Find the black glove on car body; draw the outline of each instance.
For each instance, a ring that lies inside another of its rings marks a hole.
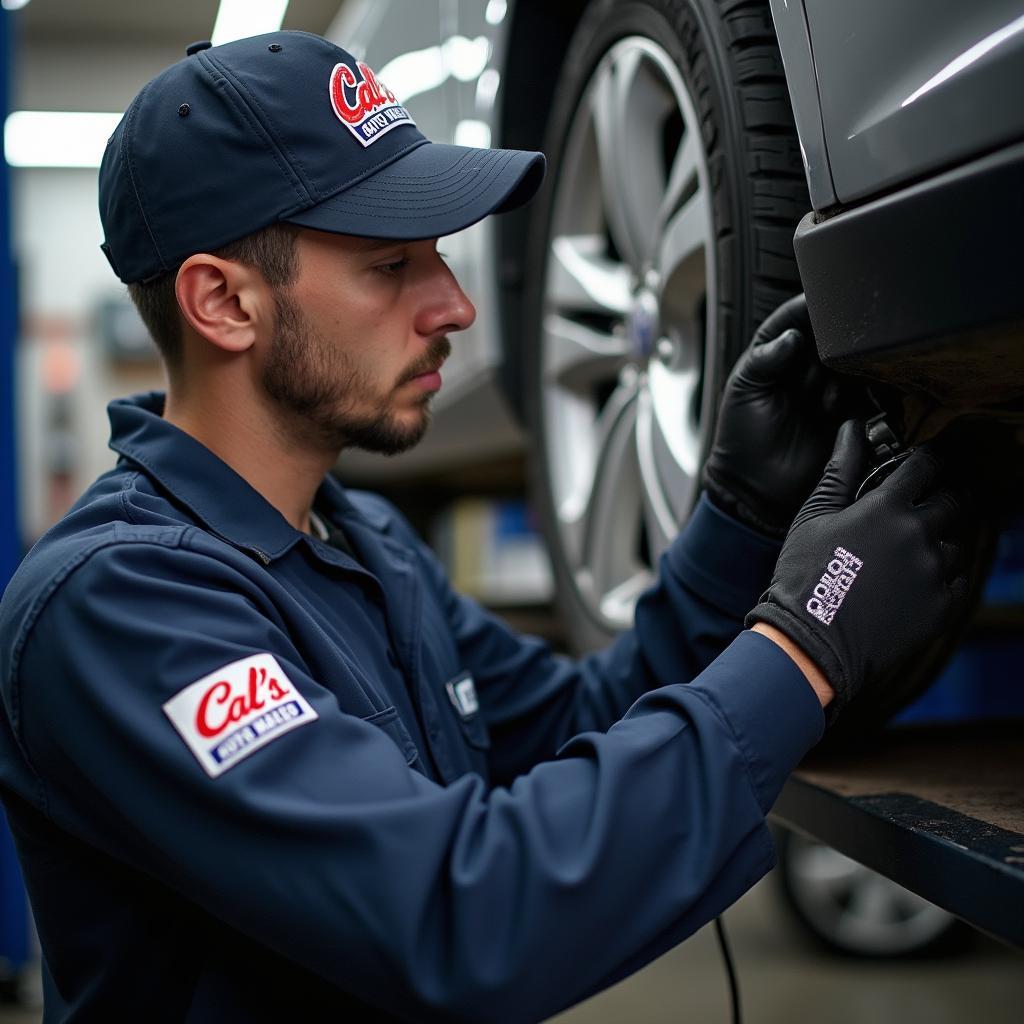
[[[779,306],[758,328],[748,349],[737,362],[724,389],[714,441],[703,472],[703,485],[714,503],[733,517],[769,536],[783,537],[798,509],[818,482],[842,420],[855,412],[850,406],[851,393],[859,386],[827,370],[818,359],[803,294]]]
[[[854,495],[865,474],[868,450],[860,423],[844,422],[823,479],[796,516],[779,557],[770,588],[745,619],[748,627],[761,620],[785,632],[822,670],[837,694],[827,713],[830,724],[867,681],[875,680],[925,646],[966,606],[968,583],[960,565],[960,542],[969,532],[961,500],[937,485],[943,467],[932,449],[919,447],[879,486],[854,503]]]

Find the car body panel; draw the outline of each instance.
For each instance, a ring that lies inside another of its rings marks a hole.
[[[1024,395],[1024,305],[1014,273],[1024,217],[1019,181],[1024,169],[1024,3],[1020,0],[992,0],[978,5],[946,0],[907,0],[896,6],[877,0],[850,5],[831,0],[803,0],[834,201],[822,205],[823,190],[811,194],[815,209],[797,227],[795,247],[821,357],[830,366],[876,379],[953,411],[995,409]],[[806,47],[791,10],[779,37],[799,132],[816,142],[812,92],[807,78]],[[772,0],[774,9],[787,8],[787,0]]]
[[[834,205],[837,201],[829,164],[822,119],[818,86],[803,0],[770,0],[771,11],[780,46],[795,121],[800,141],[800,148],[812,204],[815,209],[823,209]]]
[[[978,411],[1018,399],[1024,392],[1024,292],[1019,285],[1020,240],[1024,232],[1024,142],[1018,142],[825,219],[808,213],[796,229],[795,248],[820,356],[827,365],[880,380],[952,411]]]
[[[1024,137],[1024,4],[1019,0],[987,0],[983,3],[965,3],[961,0],[860,0],[856,4],[835,0],[804,0],[829,162],[838,202],[848,205]],[[779,34],[789,73],[791,41]]]

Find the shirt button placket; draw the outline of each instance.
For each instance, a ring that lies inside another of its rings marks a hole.
[[[420,690],[423,717],[435,762],[440,770],[446,782],[452,782],[458,774],[452,759],[452,752],[441,727],[437,705],[428,688],[424,687]]]

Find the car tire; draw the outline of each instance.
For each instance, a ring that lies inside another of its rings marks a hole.
[[[594,0],[585,11],[567,50],[548,123],[546,150],[551,170],[531,221],[526,287],[525,398],[534,497],[551,550],[558,601],[571,645],[579,652],[601,646],[631,622],[636,597],[650,583],[658,557],[694,507],[724,379],[760,319],[801,288],[791,242],[795,226],[810,204],[768,2],[696,0]]]
[[[965,948],[974,932],[957,918],[831,848],[786,829],[776,829],[778,863],[774,878],[783,904],[801,930],[818,945],[834,953],[866,959],[925,957],[956,953]]]

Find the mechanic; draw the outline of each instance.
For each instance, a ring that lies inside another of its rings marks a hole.
[[[945,627],[966,603],[958,556],[970,528],[932,450],[918,449],[882,485],[853,501],[867,470],[862,428],[841,420],[842,394],[817,362],[799,301],[768,320],[728,381],[702,499],[637,606],[634,627],[604,651],[573,662],[518,634],[450,588],[438,563],[394,508],[377,496],[346,490],[328,473],[345,447],[400,452],[422,437],[451,334],[470,326],[475,311],[435,248],[436,239],[526,201],[541,184],[541,155],[430,144],[371,69],[318,36],[283,31],[213,48],[201,43],[139,92],[108,144],[99,176],[105,252],[144,316],[166,362],[169,390],[111,403],[112,447],[120,458],[32,550],[5,593],[0,614],[0,667],[4,707],[0,775],[42,943],[47,1021],[538,1020],[597,992],[657,957],[728,907],[774,863],[765,817],[789,772],[822,734],[826,717]]]

